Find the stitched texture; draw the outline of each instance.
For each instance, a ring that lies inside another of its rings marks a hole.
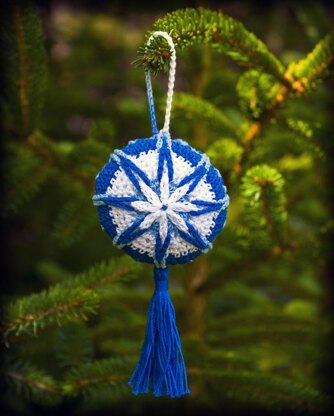
[[[221,175],[210,163],[209,158],[204,154],[194,149],[182,140],[171,140],[169,134],[163,131],[148,139],[139,139],[132,141],[122,150],[116,150],[111,156],[109,161],[96,178],[96,194],[92,200],[97,207],[101,225],[104,231],[108,233],[116,246],[122,248],[136,260],[153,264],[157,267],[165,267],[170,264],[184,263],[193,260],[200,254],[211,248],[213,240],[225,225],[227,208],[229,200]]]

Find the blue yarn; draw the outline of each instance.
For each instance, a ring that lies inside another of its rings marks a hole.
[[[197,243],[197,246],[201,248],[203,250],[207,249],[210,246],[204,242],[196,228],[188,221],[186,221],[186,224],[190,233]]]
[[[109,195],[103,194],[99,194],[101,195],[95,195],[93,198],[93,202],[95,206],[98,206],[110,204],[110,205],[121,208],[125,210],[131,211],[135,211],[135,210],[131,205],[127,204],[126,203],[126,202],[130,202],[135,200],[135,198],[131,197],[113,197]]]
[[[198,201],[192,201],[193,204],[201,206],[205,206],[206,204],[206,207],[201,210],[197,210],[191,211],[188,213],[194,216],[198,216],[206,213],[214,211],[222,207],[222,203],[215,202],[211,202],[196,200]]]
[[[138,236],[134,237],[133,238],[134,233],[133,233],[137,228],[143,221],[144,220],[144,216],[142,216],[134,221],[132,225],[126,229],[124,231],[118,238],[117,240],[119,244],[123,245],[128,243]],[[143,230],[139,230],[143,232],[141,233],[146,232]]]
[[[133,184],[138,191],[140,191],[140,186],[138,181],[134,174],[135,172],[144,181],[146,185],[150,186],[150,182],[149,180],[143,171],[134,164],[131,160],[126,158],[127,157],[120,156],[122,157],[119,157],[120,162],[120,166],[122,167]]]
[[[147,93],[149,108],[151,123],[152,128],[152,132],[153,134],[157,134],[158,133],[157,120],[156,122],[155,110],[153,94],[151,79],[149,71],[145,71],[145,77],[147,88]]]
[[[178,185],[180,187],[193,180],[188,192],[190,192],[195,188],[199,181],[205,174],[207,171],[203,165],[200,165],[199,167],[195,169],[195,171],[182,179]]]
[[[147,393],[150,389],[156,397],[168,395],[172,398],[176,398],[190,393],[180,339],[176,324],[175,311],[168,290],[168,268],[154,268],[155,291],[149,305],[148,316],[145,340],[143,345],[140,359],[128,383],[133,389],[133,394]]]

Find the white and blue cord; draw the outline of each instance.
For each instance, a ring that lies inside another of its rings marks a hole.
[[[159,131],[162,133],[167,133],[169,132],[171,113],[176,71],[176,55],[175,46],[173,41],[170,35],[166,32],[160,31],[155,31],[149,38],[147,42],[148,47],[152,41],[155,37],[160,36],[165,38],[171,50],[171,55],[170,59],[168,84],[166,106],[166,110],[164,124],[163,128]],[[148,70],[146,73],[146,78],[147,88],[151,117],[153,133],[155,134],[157,129],[155,116],[154,109],[153,98],[153,94],[150,75]]]

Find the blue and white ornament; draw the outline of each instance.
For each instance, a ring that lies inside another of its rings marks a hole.
[[[121,248],[136,260],[153,264],[156,288],[150,304],[146,336],[140,360],[129,382],[135,394],[148,392],[150,388],[156,396],[168,395],[178,397],[189,392],[181,345],[175,321],[175,312],[168,293],[168,271],[167,266],[191,261],[212,247],[212,242],[224,226],[229,199],[223,180],[218,170],[212,166],[207,156],[201,152],[194,149],[181,139],[171,139],[169,131],[170,117],[176,65],[175,47],[171,38],[166,32],[155,32],[149,39],[149,43],[154,36],[163,36],[167,41],[171,49],[171,56],[165,122],[163,129],[158,131],[156,122],[150,74],[146,72],[147,89],[153,136],[149,138],[132,140],[123,150],[115,150],[110,159],[96,178],[96,193],[93,198],[103,230],[112,238],[115,245]]]

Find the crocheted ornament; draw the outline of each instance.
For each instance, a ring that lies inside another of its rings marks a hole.
[[[163,129],[158,132],[155,114],[150,74],[146,72],[147,92],[153,133],[153,137],[131,141],[123,150],[115,150],[108,162],[96,177],[96,193],[93,197],[94,204],[97,208],[102,229],[112,238],[114,244],[136,260],[154,265],[155,291],[149,306],[147,329],[140,360],[129,382],[135,394],[148,392],[150,387],[155,396],[169,395],[174,398],[189,393],[186,371],[178,331],[176,325],[174,309],[168,291],[168,265],[185,263],[193,260],[212,246],[212,242],[224,226],[229,199],[220,172],[211,165],[208,157],[180,139],[171,139],[169,131],[170,117],[176,65],[175,47],[171,38],[166,32],[154,32],[148,42],[155,36],[163,36],[167,41],[171,49],[171,56],[165,122]]]

